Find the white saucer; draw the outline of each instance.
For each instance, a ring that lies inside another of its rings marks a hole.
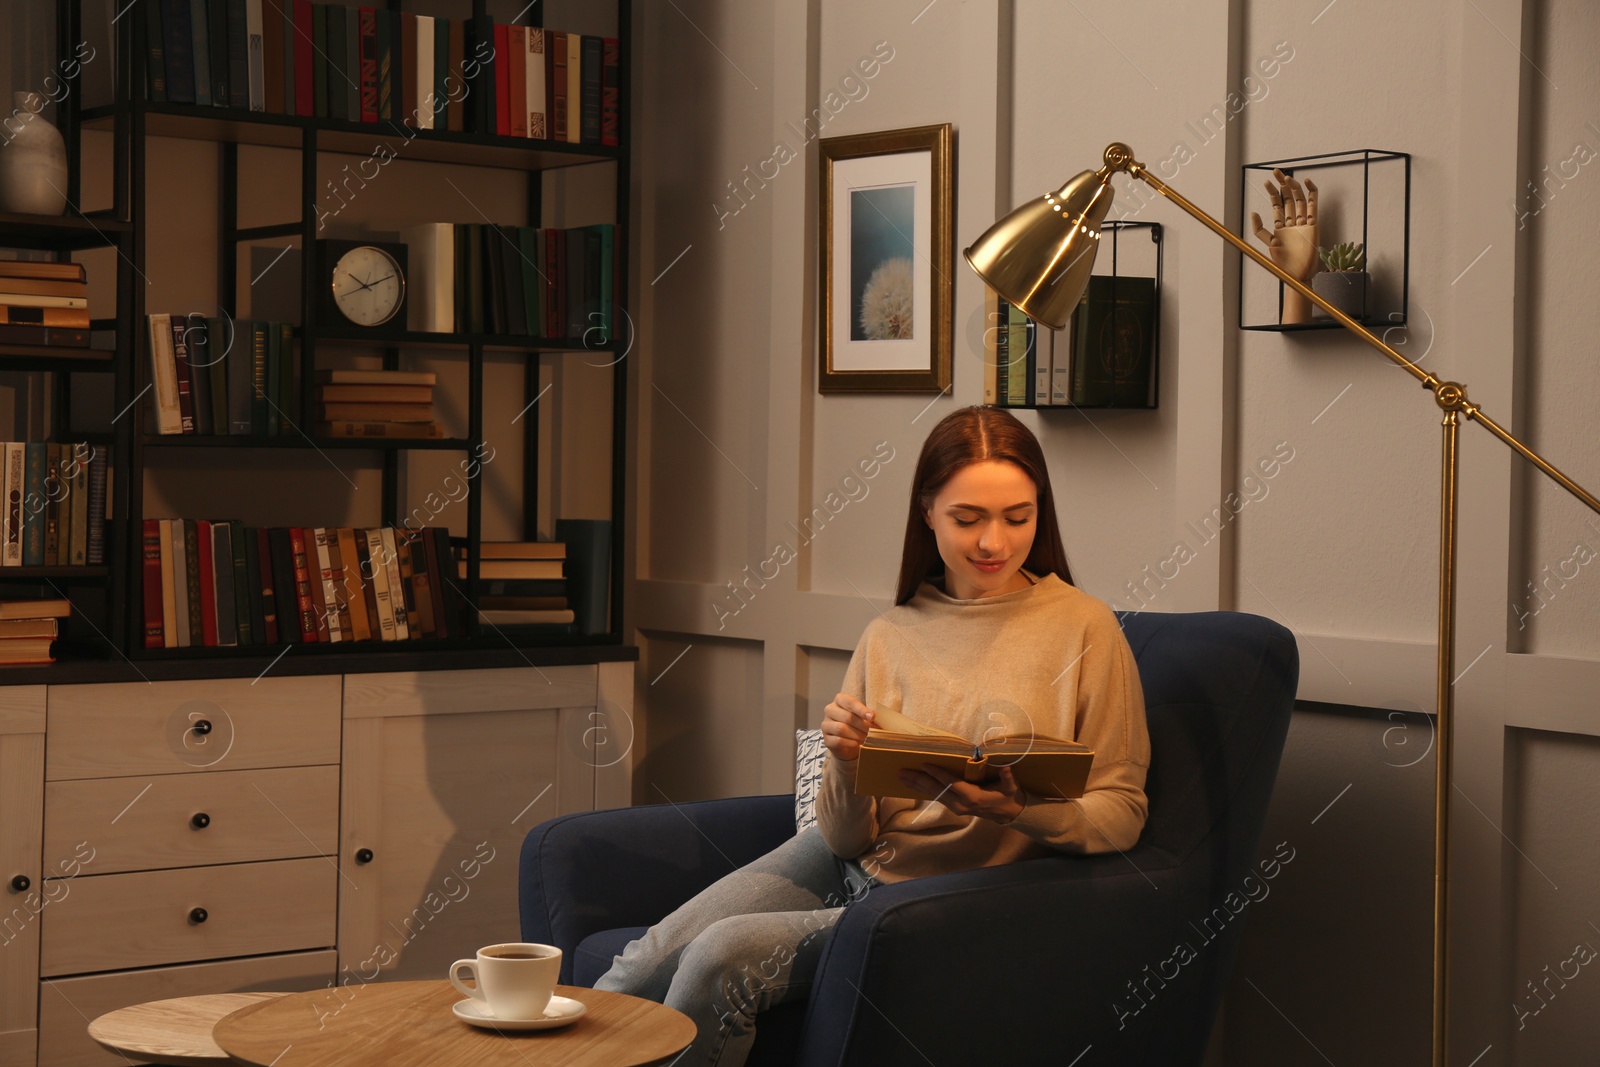
[[[468,1024],[482,1028],[509,1031],[525,1031],[555,1028],[571,1024],[586,1014],[587,1006],[579,1000],[553,995],[542,1017],[531,1019],[499,1019],[480,1001],[470,998],[457,1002],[452,1009],[455,1016]]]

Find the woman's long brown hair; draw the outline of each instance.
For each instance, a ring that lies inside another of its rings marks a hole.
[[[1042,450],[1033,433],[1016,417],[998,408],[968,405],[949,414],[935,426],[924,443],[914,475],[895,604],[902,604],[911,599],[922,581],[945,573],[933,531],[924,519],[924,513],[947,482],[965,466],[990,459],[1011,463],[1033,479],[1037,493],[1036,532],[1024,566],[1035,575],[1054,573],[1069,584],[1073,584],[1058,525],[1052,490]]]

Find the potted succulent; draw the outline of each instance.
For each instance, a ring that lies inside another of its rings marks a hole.
[[[1360,243],[1345,242],[1328,249],[1319,249],[1318,253],[1323,270],[1314,275],[1312,286],[1315,293],[1352,318],[1363,319],[1366,315],[1370,275],[1365,269],[1364,246]],[[1314,317],[1329,318],[1321,308],[1314,306]]]

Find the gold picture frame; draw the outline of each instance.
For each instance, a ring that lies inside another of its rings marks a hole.
[[[952,125],[948,123],[882,132],[820,139],[820,283],[821,339],[820,392],[944,392],[950,389],[952,369],[954,158]]]

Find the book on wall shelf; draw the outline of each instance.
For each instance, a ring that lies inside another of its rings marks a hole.
[[[1149,277],[1094,275],[1064,331],[1047,330],[991,290],[986,289],[984,381],[984,404],[1010,408],[1079,407],[1148,408],[1151,404],[1156,330],[1156,279]]]
[[[620,43],[616,38],[494,22],[491,17],[452,18],[383,8],[291,0],[231,0],[225,4],[168,0],[140,5],[138,39],[146,57],[146,101],[225,108],[370,124],[395,122],[421,130],[442,130],[609,147],[619,145]]]
[[[1095,753],[1082,744],[1032,733],[988,738],[976,744],[961,736],[924,725],[891,708],[876,708],[876,725],[862,742],[856,770],[855,792],[859,795],[884,796],[926,801],[927,797],[902,783],[898,775],[905,770],[921,770],[923,763],[934,764],[974,784],[999,777],[1001,766],[1009,767],[1016,782],[1032,796],[1053,799],[1081,798]]]

